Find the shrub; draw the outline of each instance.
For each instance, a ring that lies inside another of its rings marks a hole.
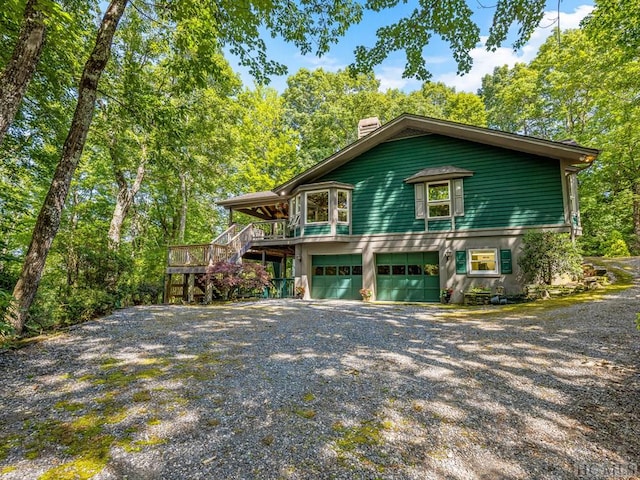
[[[60,303],[54,313],[54,319],[56,324],[63,325],[70,325],[86,321],[112,312],[116,305],[116,300],[115,296],[103,290],[95,289],[76,289],[67,297],[63,303]]]
[[[244,263],[240,264],[221,261],[214,264],[207,269],[207,279],[212,282],[214,289],[222,299],[228,300],[235,298],[241,293],[254,293],[269,286],[271,279],[264,266],[256,263]]]
[[[537,231],[533,231],[525,234],[523,242],[523,249],[518,261],[522,271],[523,279],[529,283],[540,283],[550,285],[555,277],[563,275],[570,275],[576,278],[582,275],[581,263],[583,259],[577,248],[570,239],[569,235]]]
[[[15,331],[12,325],[4,321],[4,317],[13,296],[8,292],[0,290],[0,339],[3,337],[9,337],[14,335]]]
[[[604,256],[609,257],[624,257],[631,256],[627,245],[621,233],[617,230],[613,230],[609,236],[608,240],[605,244]]]

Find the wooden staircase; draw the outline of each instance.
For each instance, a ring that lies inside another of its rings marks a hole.
[[[211,301],[213,293],[211,287],[206,280],[206,273],[209,266],[221,261],[239,263],[246,252],[251,248],[253,241],[253,227],[251,223],[238,232],[238,227],[235,223],[209,244],[169,246],[165,283],[165,292],[164,299],[165,303],[173,303],[178,300],[189,303],[205,301]]]
[[[288,230],[286,218],[267,221],[258,221],[243,227],[233,224],[209,244],[181,245],[175,245],[168,248],[164,303],[180,302],[191,303],[201,301],[209,302],[212,298],[212,290],[206,276],[208,268],[218,262],[223,261],[237,263],[242,261],[243,256],[257,259],[261,256],[263,262],[276,257],[284,258],[288,255],[294,255],[290,247],[282,246],[281,242],[286,239]],[[256,246],[256,242],[263,245]]]

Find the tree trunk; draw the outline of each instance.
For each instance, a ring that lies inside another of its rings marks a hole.
[[[640,178],[632,184],[633,197],[633,201],[632,199],[633,207],[633,225],[635,237],[635,245],[633,245],[634,253],[636,255],[640,254]]]
[[[134,200],[136,195],[140,189],[143,181],[146,169],[146,145],[142,145],[142,159],[137,169],[136,177],[131,187],[128,186],[123,173],[117,168],[115,174],[119,189],[113,214],[108,234],[109,245],[112,250],[116,250],[120,244],[122,227],[125,219]]]
[[[80,80],[77,105],[68,135],[63,146],[61,158],[53,177],[51,185],[39,214],[19,279],[14,289],[12,302],[7,311],[5,320],[12,325],[18,335],[22,332],[28,312],[37,291],[47,256],[59,227],[62,213],[73,175],[80,159],[94,112],[98,82],[110,56],[112,40],[118,23],[124,12],[128,0],[112,0],[104,16],[97,35],[95,47],[86,63]]]
[[[178,243],[182,244],[184,243],[186,228],[186,222],[188,202],[188,197],[187,174],[183,172],[179,174],[181,185],[181,206],[179,226],[178,239]]]
[[[45,31],[44,16],[37,4],[37,0],[28,0],[25,9],[20,35],[11,58],[0,76],[0,144],[3,139],[17,112],[28,85],[34,74],[41,54],[45,39]]]

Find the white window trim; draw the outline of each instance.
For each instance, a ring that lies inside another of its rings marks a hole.
[[[351,214],[351,191],[344,189],[336,189],[336,224],[346,225],[350,224]],[[339,198],[340,192],[346,193],[347,199],[347,204],[346,208],[339,208]],[[346,212],[347,220],[343,221],[339,221],[340,212],[342,211]]]
[[[496,248],[471,248],[467,250],[467,276],[495,276],[500,274],[500,261],[499,250]],[[472,270],[472,262],[473,252],[477,251],[489,251],[493,252],[495,261],[495,270]]]
[[[438,181],[429,182],[425,184],[425,190],[426,206],[425,210],[426,218],[431,220],[442,219],[447,219],[452,217],[452,212],[453,204],[452,206],[451,184],[451,180],[442,180]],[[446,183],[448,190],[448,200],[442,200],[430,201],[429,196],[429,187],[432,185],[441,185]],[[441,205],[449,205],[449,215],[441,216],[431,216],[429,206],[438,206]]]
[[[298,194],[291,198],[290,203],[290,212],[289,219],[290,217],[289,228],[296,227],[300,224],[301,200],[301,196]]]
[[[426,204],[425,199],[425,183],[415,183],[414,186],[414,190],[415,218],[420,219],[425,218],[425,208]]]
[[[318,190],[305,192],[305,213],[304,217],[306,225],[321,225],[330,224],[331,220],[331,193],[329,189],[324,189],[322,190]],[[308,199],[309,195],[310,195],[320,193],[327,193],[327,221],[308,221],[308,208],[309,204]]]
[[[451,180],[452,208],[453,212],[453,216],[464,216],[464,185],[463,178],[459,178]]]

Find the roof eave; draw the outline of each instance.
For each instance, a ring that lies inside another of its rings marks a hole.
[[[488,145],[555,159],[586,167],[600,154],[599,150],[510,133],[462,124],[449,121],[417,116],[408,114],[403,114],[379,128],[370,134],[356,141],[288,181],[274,189],[274,193],[287,194],[299,185],[320,177],[343,165],[352,159],[379,144],[390,139],[404,129],[411,128],[422,130],[426,134],[437,134]]]

